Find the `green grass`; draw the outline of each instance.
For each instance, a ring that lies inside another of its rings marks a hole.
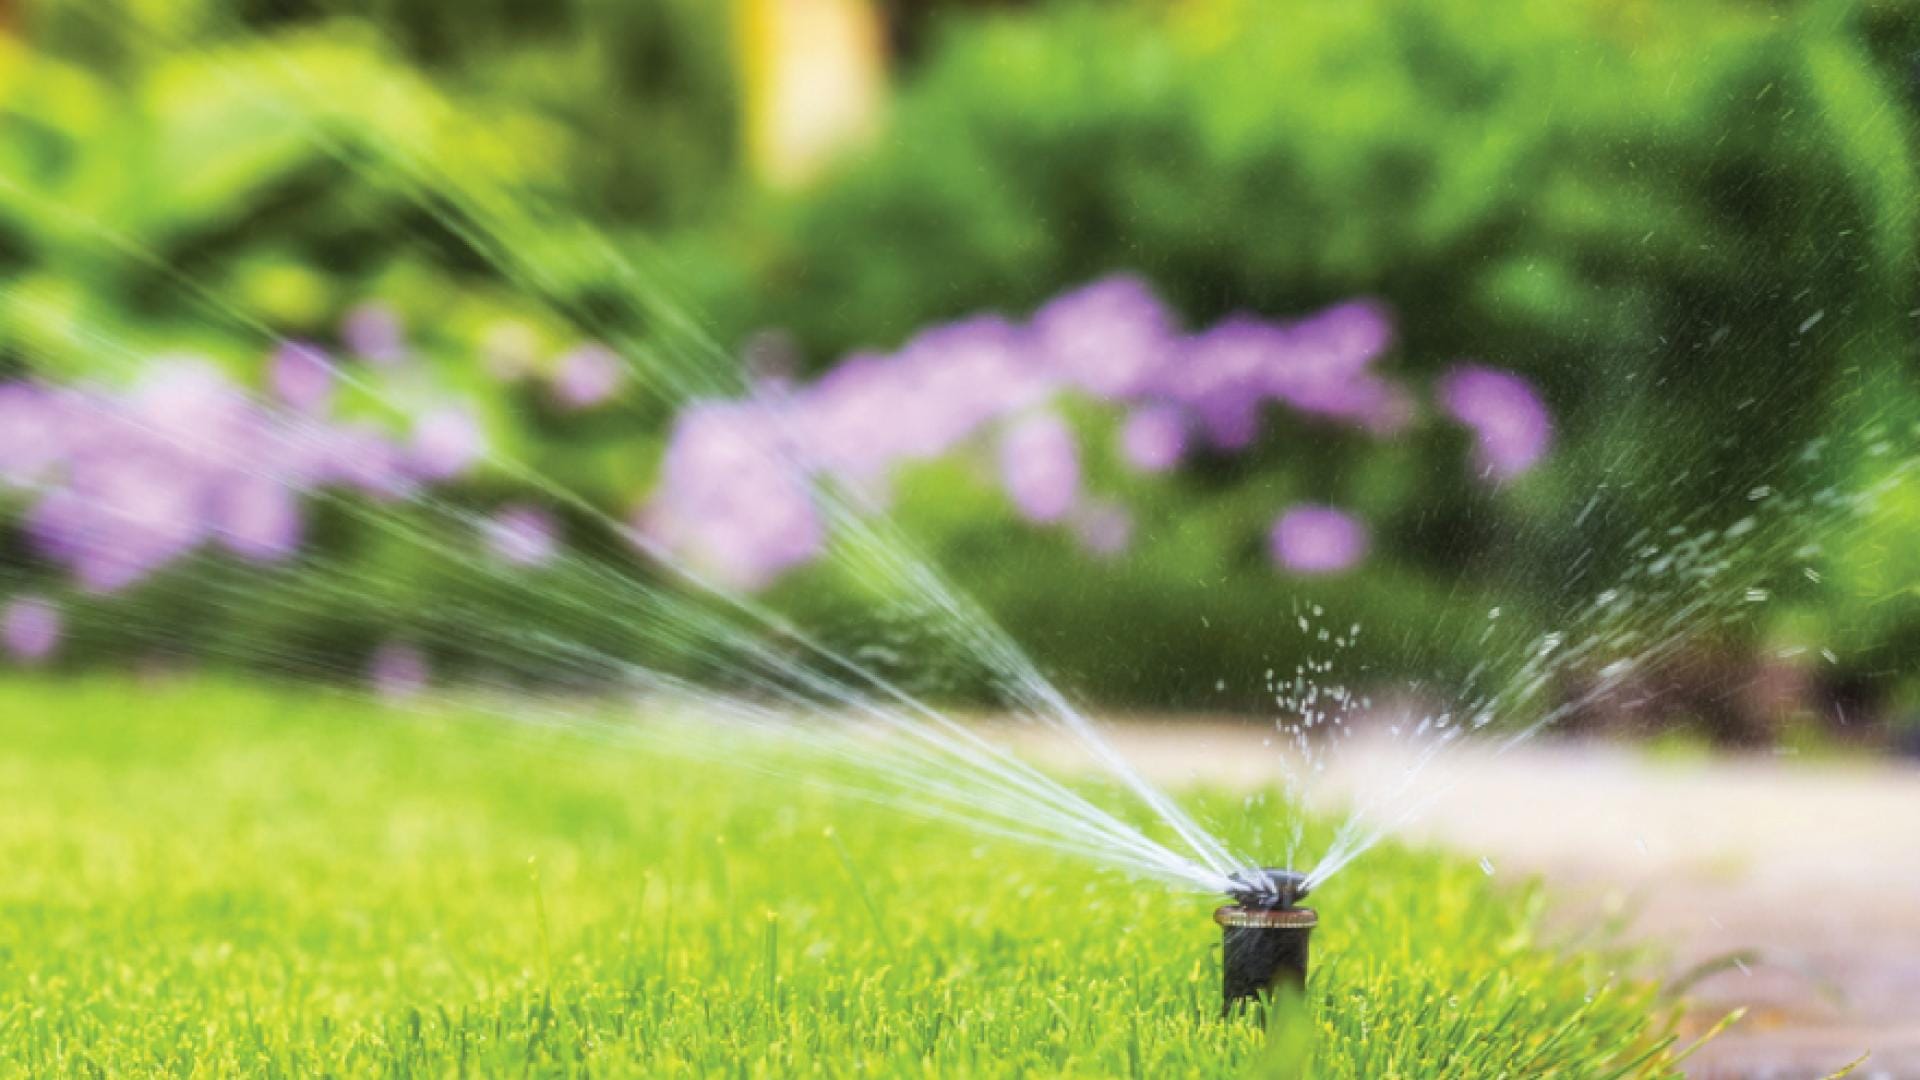
[[[1316,1076],[1670,1075],[1666,1011],[1647,986],[1614,975],[1617,956],[1549,947],[1535,931],[1536,897],[1451,860],[1390,849],[1371,854],[1322,891],[1309,1006],[1271,1040],[1254,1024],[1217,1020],[1218,947],[1208,899],[1092,873],[1075,863],[892,815],[798,784],[504,730],[471,717],[420,721],[318,693],[200,684],[0,683],[0,1069],[19,1075],[891,1074],[1294,1075],[1311,1045]],[[1211,808],[1228,821],[1248,818],[1224,795]]]

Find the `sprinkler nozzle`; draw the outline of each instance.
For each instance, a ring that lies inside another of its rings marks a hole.
[[[1315,911],[1295,905],[1307,892],[1305,875],[1286,869],[1247,870],[1231,877],[1236,886],[1227,893],[1236,903],[1218,908],[1214,916],[1223,933],[1223,1016],[1241,1006],[1257,1003],[1279,987],[1304,988],[1307,973],[1309,937],[1318,920]]]
[[[1226,891],[1241,907],[1262,910],[1281,910],[1291,908],[1309,893],[1306,874],[1286,869],[1268,868],[1244,870],[1229,876],[1235,886]]]

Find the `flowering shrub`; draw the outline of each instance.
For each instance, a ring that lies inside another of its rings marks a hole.
[[[1447,414],[1474,432],[1476,463],[1488,478],[1505,481],[1530,469],[1548,449],[1553,423],[1544,405],[1528,382],[1513,374],[1470,364],[1451,372],[1442,379],[1437,390],[1441,406]]]
[[[25,531],[33,550],[68,570],[78,585],[96,594],[120,591],[205,544],[247,559],[273,563],[291,557],[303,538],[302,496],[324,489],[344,488],[382,499],[404,498],[421,483],[451,479],[467,469],[482,449],[472,416],[451,408],[423,415],[410,442],[401,442],[368,425],[319,421],[270,407],[254,399],[207,362],[183,359],[160,362],[127,392],[14,384],[1,388],[13,412],[34,417],[31,452],[18,445],[0,451],[0,480],[26,491]],[[293,401],[302,409],[317,408],[316,384],[277,376],[276,388],[299,385]]]
[[[1369,541],[1365,527],[1354,517],[1333,507],[1298,505],[1286,511],[1276,520],[1270,535],[1270,549],[1275,563],[1301,574],[1323,574],[1336,573],[1352,568],[1365,554]]]
[[[1428,626],[1483,599],[1544,614],[1564,599],[1568,566],[1597,581],[1629,572],[1636,530],[1690,514],[1738,516],[1751,484],[1790,474],[1814,487],[1848,483],[1875,463],[1797,459],[1809,442],[1857,429],[1912,382],[1906,313],[1918,307],[1909,209],[1920,200],[1912,67],[1920,5],[1862,4],[1833,19],[1755,19],[1750,5],[1642,4],[1571,0],[1488,21],[1484,5],[1460,0],[1292,5],[1283,19],[1259,0],[1198,0],[1177,4],[1043,4],[952,19],[921,67],[904,73],[883,134],[818,182],[776,201],[746,244],[738,221],[678,246],[683,259],[711,261],[704,298],[726,334],[775,324],[816,364],[972,310],[1027,310],[1102,267],[1144,267],[1190,327],[1214,323],[1240,308],[1294,313],[1361,290],[1387,301],[1410,348],[1393,369],[1438,414],[1467,426],[1476,484],[1458,481],[1446,425],[1418,425],[1374,446],[1343,430],[1276,435],[1224,464],[1179,446],[1163,416],[1126,426],[1127,459],[1180,472],[1152,490],[1101,472],[1099,432],[1080,443],[1085,484],[1123,488],[1136,521],[1125,573],[1048,564],[1047,534],[1013,557],[977,558],[959,531],[940,551],[997,612],[1082,683],[1136,686],[1153,700],[1185,706],[1213,687],[1205,672],[1262,667],[1270,608],[1287,590],[1262,590],[1263,536],[1286,504],[1335,505],[1367,526],[1374,540],[1361,568],[1324,583],[1377,622]],[[1885,591],[1843,601],[1833,575],[1811,606],[1872,644],[1818,670],[1850,699],[1889,686],[1887,656],[1912,656],[1920,627],[1913,603],[1880,608]],[[1150,327],[1117,303],[1074,364],[1104,368],[1123,393]],[[1461,354],[1517,365],[1554,405],[1550,429],[1505,403],[1499,381],[1439,382]],[[1485,498],[1541,452],[1550,432],[1554,475],[1515,497]],[[1803,644],[1799,620],[1769,606],[1770,635]],[[1464,672],[1477,662],[1468,644],[1434,645]],[[1195,644],[1194,610],[1231,631]],[[1404,666],[1432,678],[1442,661],[1407,654]],[[1125,622],[1128,635],[1100,641],[1084,627]],[[1897,528],[1871,541],[1873,551],[1899,550]]]
[[[644,425],[627,424],[607,453],[623,462],[601,499],[640,506],[632,521],[643,547],[672,554],[728,587],[761,590],[826,553],[833,536],[823,488],[878,506],[955,495],[948,476],[903,471],[961,462],[964,476],[989,478],[1000,499],[965,510],[963,520],[987,526],[1002,515],[1066,539],[1096,566],[1129,557],[1164,513],[1150,493],[1187,487],[1226,461],[1286,472],[1272,437],[1343,431],[1343,456],[1410,438],[1434,415],[1462,425],[1474,439],[1474,473],[1503,484],[1533,468],[1547,449],[1553,424],[1537,392],[1521,377],[1472,364],[1450,371],[1433,386],[1437,410],[1422,409],[1422,387],[1384,369],[1395,331],[1383,305],[1352,300],[1288,322],[1239,314],[1189,333],[1143,279],[1123,274],[1062,293],[1024,322],[984,314],[925,329],[891,354],[857,353],[808,383],[766,379],[749,400],[690,402],[672,419],[649,483]],[[0,649],[23,664],[57,656],[79,606],[144,602],[139,587],[193,553],[271,568],[317,549],[323,504],[343,498],[394,516],[453,506],[451,541],[500,574],[540,574],[564,554],[566,524],[508,470],[479,469],[496,446],[517,448],[535,424],[570,436],[552,462],[577,463],[582,431],[615,431],[625,370],[619,355],[593,342],[543,348],[510,327],[478,338],[478,383],[459,384],[427,340],[412,341],[392,308],[368,302],[348,311],[333,345],[288,341],[260,359],[258,390],[207,359],[156,359],[130,384],[0,382],[0,492],[21,546],[66,579],[74,597],[44,579],[0,610]],[[1352,573],[1376,550],[1369,510],[1340,500],[1242,492],[1225,504],[1252,505],[1263,522],[1238,525],[1275,571],[1304,578]],[[333,614],[354,628],[341,644],[380,693],[405,696],[427,683],[441,657],[405,626],[408,603],[441,604],[446,588],[488,588],[479,582],[421,585],[420,599],[391,598],[383,613]],[[398,564],[348,565],[384,590],[421,572]],[[395,558],[362,544],[325,553],[351,560]],[[229,605],[211,617],[238,625],[258,615]],[[489,394],[522,406],[482,411]]]
[[[264,357],[257,391],[205,358],[176,356],[153,359],[128,386],[17,379],[0,383],[0,527],[10,523],[24,550],[67,578],[73,591],[95,603],[120,598],[190,554],[208,552],[264,566],[287,563],[308,547],[317,503],[341,497],[383,504],[389,513],[408,514],[418,497],[469,481],[493,447],[478,408],[463,401],[409,345],[397,314],[370,302],[351,309],[340,326],[341,357],[306,342],[284,342]],[[469,539],[476,552],[507,568],[531,572],[555,559],[562,542],[560,522],[529,491],[476,516]],[[568,414],[596,408],[621,389],[619,358],[600,345],[584,344],[559,353],[536,392]],[[61,645],[65,621],[57,589],[18,595],[0,607],[0,650],[21,662],[46,662]],[[392,675],[426,667],[420,651],[396,643],[375,653],[370,671],[383,686],[420,681]],[[354,409],[355,395],[408,404],[398,418],[377,418]],[[495,373],[507,387],[534,373],[530,370]]]
[[[1000,485],[1017,516],[1036,525],[1066,524],[1090,552],[1112,556],[1125,549],[1133,526],[1125,506],[1088,494],[1081,438],[1060,411],[1068,396],[1092,401],[1117,418],[1117,456],[1141,474],[1167,474],[1194,452],[1236,456],[1254,447],[1275,407],[1302,423],[1339,425],[1381,440],[1404,433],[1417,418],[1416,398],[1409,388],[1375,369],[1394,339],[1391,321],[1382,305],[1364,300],[1345,302],[1291,323],[1240,315],[1187,335],[1144,280],[1122,274],[1067,292],[1044,305],[1024,327],[988,314],[920,332],[894,355],[855,354],[807,387],[770,389],[753,402],[700,403],[684,411],[672,432],[660,484],[637,518],[640,530],[738,588],[758,588],[824,552],[828,538],[808,480],[826,480],[883,501],[898,468],[950,455],[991,435]],[[1444,375],[1438,387],[1442,411],[1474,432],[1479,470],[1491,480],[1510,481],[1538,463],[1551,439],[1551,419],[1536,390],[1518,375],[1470,364]],[[1368,547],[1368,529],[1356,516],[1331,506],[1277,507],[1269,548],[1275,566],[1299,574],[1335,574],[1358,565]]]

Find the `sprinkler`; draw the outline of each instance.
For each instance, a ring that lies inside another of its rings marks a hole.
[[[1318,920],[1315,911],[1295,905],[1307,892],[1305,875],[1286,869],[1247,870],[1232,877],[1236,885],[1228,894],[1235,902],[1216,910],[1214,919],[1223,929],[1223,1016],[1238,1007],[1256,1003],[1277,988],[1303,989],[1307,973],[1309,937]]]

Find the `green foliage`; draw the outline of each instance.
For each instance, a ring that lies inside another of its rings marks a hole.
[[[1823,537],[1804,572],[1821,578],[1826,587],[1796,603],[1780,629],[1787,645],[1818,653],[1835,666],[1842,689],[1830,720],[1856,726],[1877,695],[1890,700],[1893,723],[1911,733],[1920,727],[1920,677],[1909,659],[1920,654],[1920,554],[1911,538],[1920,534],[1920,461],[1898,451],[1913,430],[1885,420],[1882,411],[1890,402],[1908,415],[1920,415],[1920,391],[1896,377],[1865,380],[1850,404],[1860,420],[1859,451],[1846,457],[1851,470],[1841,482],[1871,494],[1866,510],[1857,521],[1835,535]]]
[[[1125,568],[1070,570],[1067,557],[1017,556],[985,566],[968,525],[945,513],[938,544],[1018,627],[1072,627],[1042,644],[1050,662],[1114,688],[1140,676],[1140,654],[1084,628],[1123,627],[1140,642],[1188,642],[1200,611],[1218,628],[1223,654],[1156,688],[1187,702],[1219,672],[1245,672],[1274,638],[1270,613],[1299,590],[1274,578],[1247,539],[1290,498],[1325,497],[1363,509],[1385,544],[1333,609],[1395,634],[1442,625],[1476,595],[1550,626],[1624,570],[1640,529],[1736,519],[1756,483],[1806,494],[1855,474],[1844,454],[1798,464],[1809,441],[1865,422],[1845,402],[1862,384],[1911,384],[1916,180],[1911,56],[1920,20],[1895,4],[1575,3],[1524,5],[1388,0],[1333,5],[1247,0],[1175,5],[1053,4],[1035,12],[950,22],[938,51],[902,91],[885,136],[816,188],[773,207],[742,242],[693,251],[723,326],[790,328],[816,366],[860,347],[892,348],[923,324],[987,309],[1022,315],[1061,288],[1119,269],[1143,270],[1197,327],[1240,308],[1284,318],[1357,293],[1387,298],[1404,332],[1387,370],[1424,379],[1464,357],[1521,370],[1543,387],[1560,424],[1552,467],[1503,493],[1476,490],[1458,448],[1433,431],[1395,448],[1337,443],[1313,426],[1278,418],[1258,458],[1188,477],[1188,492],[1149,497],[1141,518],[1149,543]],[[1874,400],[1874,419],[1901,429],[1915,417],[1909,395]],[[1421,674],[1463,669],[1478,660],[1446,646]],[[712,250],[748,250],[733,266],[712,266]],[[1591,588],[1569,589],[1568,567],[1583,566]]]
[[[1728,326],[1755,341],[1786,342],[1752,324],[1768,307],[1752,291],[1816,280],[1809,252],[1849,275],[1772,318],[1786,328],[1828,303],[1853,301],[1862,281],[1899,282],[1912,244],[1910,118],[1893,77],[1867,54],[1868,18],[1829,5],[1786,18],[1733,5],[1550,4],[1487,19],[1482,3],[1420,4],[1386,0],[1337,7],[1216,0],[1169,11],[1146,5],[1056,5],[1043,13],[955,24],[936,60],[902,94],[887,138],[790,208],[779,244],[757,254],[755,308],[734,318],[795,329],[821,362],[858,347],[893,343],[924,323],[985,308],[1027,309],[1063,285],[1118,268],[1142,268],[1198,322],[1244,307],[1285,315],[1358,292],[1385,294],[1402,314],[1419,366],[1473,353],[1533,370],[1569,394],[1630,375],[1613,355],[1686,327]],[[1649,362],[1686,368],[1692,340]]]
[[[691,0],[442,5],[431,0],[54,1],[23,14],[23,38],[0,38],[0,370],[117,375],[156,351],[193,350],[256,373],[271,334],[332,340],[342,311],[371,296],[399,308],[440,387],[480,403],[495,442],[616,516],[628,513],[652,466],[670,392],[623,416],[563,417],[529,384],[491,378],[484,357],[505,336],[545,359],[590,333],[691,369],[711,362],[670,289],[614,271],[607,252],[638,258],[634,231],[672,229],[670,245],[729,346],[767,325],[792,330],[813,370],[860,346],[891,347],[927,323],[990,308],[1021,315],[1060,289],[1117,269],[1143,270],[1196,327],[1239,308],[1283,317],[1359,293],[1387,298],[1404,332],[1386,367],[1415,388],[1461,357],[1519,369],[1543,386],[1560,423],[1550,467],[1500,492],[1471,481],[1459,435],[1432,423],[1391,444],[1286,421],[1247,459],[1202,461],[1173,483],[1140,481],[1110,461],[1108,420],[1082,415],[1094,488],[1135,511],[1135,551],[1115,563],[1089,559],[1062,536],[1019,533],[975,461],[947,462],[901,485],[907,525],[1070,684],[1112,702],[1240,707],[1261,702],[1257,673],[1297,658],[1281,636],[1296,605],[1368,626],[1366,665],[1443,681],[1476,665],[1465,621],[1500,603],[1515,625],[1550,626],[1620,573],[1639,529],[1733,518],[1756,482],[1799,491],[1877,482],[1862,439],[1807,466],[1794,457],[1815,436],[1885,424],[1903,453],[1916,410],[1908,311],[1914,309],[1914,56],[1920,21],[1903,5],[1842,0],[1753,3],[1207,0],[1179,5],[1056,3],[998,12],[946,11],[922,34],[881,138],[811,190],[741,210],[726,5]],[[1816,626],[1845,638],[1850,676],[1870,685],[1920,628],[1903,559],[1904,517],[1885,509],[1848,549],[1860,570],[1840,568],[1773,633],[1800,641]],[[1301,498],[1340,503],[1370,522],[1377,547],[1363,572],[1317,585],[1276,576],[1258,542],[1277,510]],[[430,594],[403,558],[336,521],[324,554],[365,560],[354,572],[398,601]],[[323,613],[331,639],[364,641],[379,629],[339,609]],[[818,611],[845,604],[848,590],[809,580],[791,598]],[[235,623],[208,632],[276,644],[302,629]],[[452,495],[483,508],[515,493],[485,486]],[[151,604],[128,622],[164,623]]]
[[[11,873],[0,899],[0,942],[15,976],[0,994],[0,1071],[7,1074],[696,1075],[874,1074],[1299,1075],[1305,1046],[1316,1077],[1674,1076],[1673,1057],[1652,989],[1618,972],[1620,956],[1550,947],[1539,937],[1537,893],[1498,888],[1475,868],[1404,850],[1380,850],[1324,888],[1307,1022],[1270,1050],[1256,1025],[1219,1021],[1217,940],[1208,898],[1172,894],[832,797],[802,781],[654,759],[641,753],[515,729],[453,709],[423,720],[328,696],[211,684],[26,683],[0,685],[0,792],[13,810],[0,825]],[[1258,821],[1223,795],[1201,807],[1249,838]]]
[[[326,339],[345,307],[379,294],[475,350],[478,317],[552,322],[551,298],[506,285],[464,204],[470,191],[530,203],[563,203],[607,226],[680,220],[710,209],[727,189],[733,166],[733,90],[724,13],[702,3],[627,4],[588,0],[448,18],[436,5],[412,3],[253,5],[212,0],[129,12],[124,20],[93,0],[36,5],[28,40],[0,42],[0,105],[9,121],[0,152],[0,270],[7,287],[0,325],[14,363],[49,371],[101,365],[95,334],[142,348],[259,352],[263,333]]]

